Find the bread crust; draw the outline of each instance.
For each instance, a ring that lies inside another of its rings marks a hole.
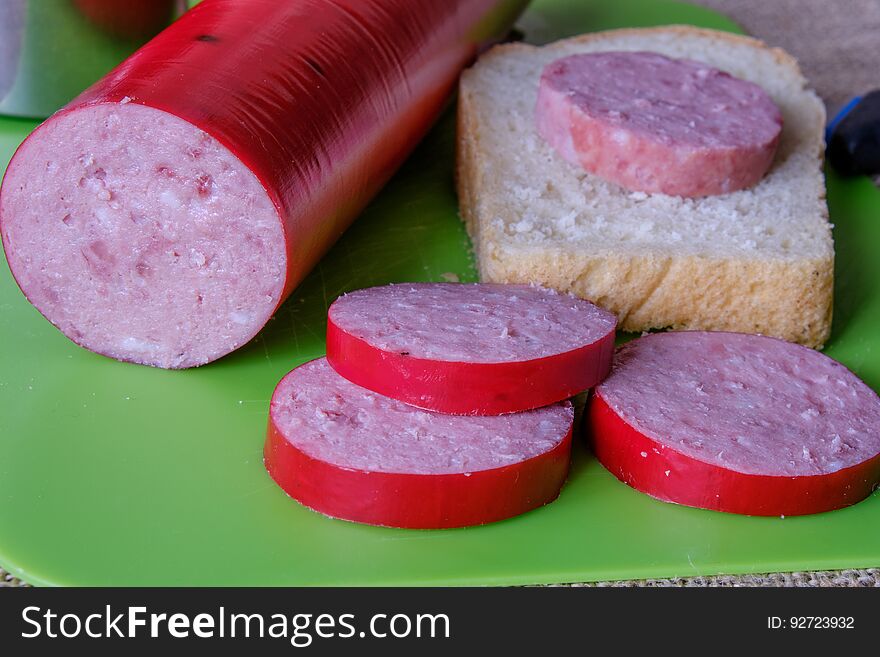
[[[472,239],[481,280],[504,283],[539,283],[586,298],[617,314],[620,328],[629,332],[663,328],[738,331],[769,335],[821,349],[831,332],[834,257],[805,259],[684,256],[655,254],[636,255],[610,252],[599,255],[579,252],[576,248],[519,247],[511,254],[490,224],[494,210],[483,176],[491,164],[491,154],[481,147],[480,126],[469,85],[470,70],[462,76],[458,101],[456,163],[456,177],[461,216]],[[803,79],[797,60],[780,48],[772,48],[752,37],[682,25],[651,28],[630,28],[586,34],[555,42],[551,47],[602,41],[617,37],[658,34],[707,38],[769,51],[776,62]],[[521,42],[497,46],[483,55],[481,61],[539,48]],[[817,133],[816,166],[822,167],[824,116],[819,116],[813,128]]]
[[[797,59],[781,48],[768,46],[764,41],[750,36],[680,24],[673,24],[664,26],[644,28],[623,28],[582,34],[559,40],[543,46],[536,46],[520,42],[514,42],[497,45],[482,55],[480,59],[484,61],[490,58],[503,56],[507,52],[549,47],[564,47],[571,44],[584,44],[596,41],[603,41],[614,38],[632,36],[648,36],[656,34],[717,39],[733,45],[739,45],[762,49],[771,53],[778,64],[789,67],[799,76],[804,77]]]

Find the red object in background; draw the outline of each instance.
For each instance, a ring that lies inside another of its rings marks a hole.
[[[309,456],[286,439],[270,417],[264,452],[265,465],[272,479],[290,496],[304,505],[326,516],[374,525],[416,529],[437,529],[481,525],[516,516],[544,505],[555,500],[568,474],[572,437],[571,428],[560,443],[548,451],[521,462],[497,468],[467,473],[443,474],[420,474],[373,472],[342,467]]]
[[[589,404],[589,421],[585,423],[589,430],[592,450],[604,467],[629,486],[660,500],[694,507],[755,516],[795,516],[829,511],[851,505],[870,495],[880,477],[880,454],[859,464],[826,474],[795,476],[776,476],[748,474],[710,464],[685,455],[644,435],[619,416],[605,401],[599,389],[593,394]]]
[[[149,38],[165,27],[174,16],[186,10],[186,3],[182,0],[73,0],[74,4],[85,17],[96,26],[109,33],[126,39]]]

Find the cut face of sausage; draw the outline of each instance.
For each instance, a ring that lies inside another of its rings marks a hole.
[[[278,213],[254,174],[216,140],[194,126],[165,112],[132,103],[81,107],[54,117],[25,142],[3,186],[2,237],[12,272],[37,309],[68,336],[89,349],[119,359],[163,367],[187,367],[208,362],[249,341],[266,322],[281,298],[286,270],[285,240]]]
[[[293,499],[328,516],[377,525],[418,528],[440,528],[482,524],[514,516],[552,501],[558,494],[568,472],[573,416],[572,405],[567,402],[528,412],[496,417],[460,417],[426,412],[359,387],[336,374],[323,357],[296,368],[279,383],[272,398],[264,462],[271,476]]]
[[[463,415],[494,415],[536,408],[568,398],[600,382],[609,369],[616,323],[616,316],[586,301],[543,288],[518,285],[426,283],[393,285],[356,291],[340,297],[331,305],[328,316],[327,359],[339,374],[366,388],[424,409]]]
[[[649,335],[622,346],[615,357],[611,375],[596,389],[590,408],[591,439],[598,460],[622,481],[657,498],[686,505],[752,515],[797,515],[839,508],[863,499],[880,481],[880,401],[876,393],[842,365],[811,349],[762,336],[717,332],[675,332]]]
[[[695,61],[670,58],[651,52],[611,52],[573,55],[550,63],[542,73],[536,109],[537,132],[567,161],[629,190],[692,197],[722,194],[752,186],[760,180],[771,165],[781,135],[782,117],[778,107],[761,87]]]

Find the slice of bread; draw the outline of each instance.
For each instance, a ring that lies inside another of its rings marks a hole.
[[[825,109],[791,56],[751,38],[685,26],[592,33],[540,47],[517,43],[494,47],[463,75],[460,86],[458,122],[457,181],[461,212],[474,244],[480,274],[483,281],[542,284],[587,298],[616,313],[623,330],[636,331],[658,328],[721,330],[761,333],[819,348],[827,340],[831,322],[834,254],[822,170]],[[724,195],[695,199],[630,192],[567,163],[539,137],[533,123],[539,78],[546,63],[570,54],[610,50],[642,50],[698,60],[763,86],[780,108],[785,122],[778,152],[769,173],[753,188]]]

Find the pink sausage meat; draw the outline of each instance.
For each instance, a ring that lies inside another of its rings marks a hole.
[[[10,167],[3,185],[3,236],[10,267],[32,303],[78,344],[114,358],[173,368],[205,363],[248,341],[269,318],[281,300],[285,281],[285,239],[273,202],[254,174],[218,140],[176,116],[134,103],[94,105],[58,115],[38,129],[39,138],[27,140],[19,152],[20,166]]]
[[[286,492],[306,506],[333,517],[380,525],[419,528],[436,528],[483,524],[516,515],[550,502],[557,496],[568,471],[573,411],[569,402],[511,415],[488,417],[462,417],[426,412],[359,387],[338,375],[322,357],[297,368],[281,380],[272,397],[265,461],[270,475]]]
[[[770,168],[781,134],[782,117],[778,108],[763,88],[696,61],[675,59],[651,52],[605,52],[569,56],[548,64],[541,77],[536,110],[536,124],[539,134],[567,161],[629,190],[692,197],[727,193],[755,185]]]
[[[551,356],[578,348],[613,334],[617,322],[614,315],[589,302],[545,288],[521,285],[431,283],[409,283],[362,289],[344,295],[331,305],[328,317],[340,328],[359,337],[378,349],[391,352],[404,351],[413,358],[472,363],[495,363],[527,360]]]
[[[417,283],[363,289],[342,296],[333,303],[328,312],[327,359],[338,373],[358,385],[415,406],[438,412],[465,415],[496,415],[541,407],[565,399],[597,384],[609,371],[614,343],[616,316],[587,301],[544,288],[520,285]]]
[[[676,332],[649,335],[622,346],[616,355],[611,375],[597,387],[591,410],[594,449],[600,461],[630,485],[661,498],[685,504],[753,514],[808,513],[856,502],[880,481],[880,400],[875,392],[842,365],[814,350],[763,336],[715,332]]]
[[[569,429],[573,418],[571,404],[563,403],[519,414],[485,417],[461,417],[424,411],[359,387],[336,374],[324,359],[318,359],[296,369],[283,380],[272,399],[272,418],[293,443],[312,457],[344,467],[376,472],[423,474],[428,475],[469,473],[514,464],[544,453],[559,445]]]

